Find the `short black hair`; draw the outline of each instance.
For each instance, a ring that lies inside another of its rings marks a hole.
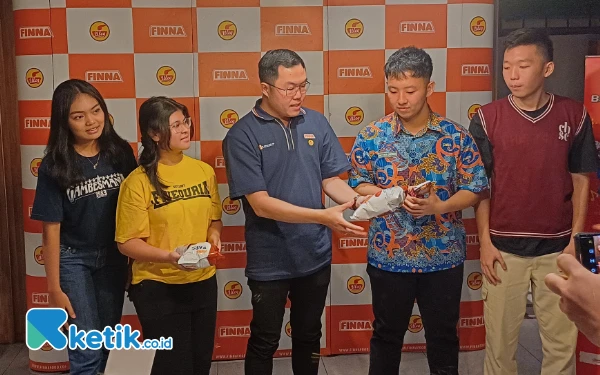
[[[386,79],[404,77],[409,73],[416,78],[425,78],[426,80],[430,80],[433,70],[433,64],[430,55],[422,49],[412,46],[402,48],[392,54],[385,65],[385,75]]]
[[[279,66],[283,66],[285,68],[290,68],[297,65],[301,65],[305,69],[305,64],[301,57],[294,51],[287,49],[276,49],[266,52],[265,54],[260,60],[258,66],[260,83],[261,82],[272,84],[277,80]]]
[[[547,63],[553,61],[553,44],[547,32],[543,29],[537,29],[523,28],[511,32],[506,38],[504,42],[504,51],[506,51],[519,46],[523,46],[532,45],[536,46],[544,58]]]

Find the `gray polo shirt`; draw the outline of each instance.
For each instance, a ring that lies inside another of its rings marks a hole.
[[[301,207],[316,209],[323,208],[322,197],[322,181],[348,171],[350,167],[348,160],[331,126],[323,115],[313,110],[302,108],[300,115],[292,119],[287,127],[261,109],[259,100],[254,108],[231,128],[223,142],[223,154],[225,159],[231,199],[242,199],[245,216],[245,231],[247,255],[246,277],[254,280],[265,281],[302,277],[317,271],[331,262],[331,230],[320,224],[292,224],[258,217],[244,196],[259,191],[267,191],[270,196]]]

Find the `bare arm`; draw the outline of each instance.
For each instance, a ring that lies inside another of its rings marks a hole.
[[[221,232],[223,227],[223,222],[220,220],[213,220],[210,225],[207,232],[207,237],[209,240],[212,238],[220,239]]]
[[[373,195],[377,193],[382,190],[381,188],[369,183],[360,183],[354,190],[359,194],[364,196],[365,195]]]
[[[138,238],[134,238],[122,243],[118,243],[119,252],[135,260],[143,262],[167,263],[171,263],[175,260],[171,254],[176,252],[169,252],[148,244],[143,240]]]
[[[472,207],[478,203],[487,193],[476,193],[466,190],[461,190],[442,203],[442,213],[455,212],[463,210],[467,208]]]
[[[574,188],[572,199],[573,207],[573,234],[583,231],[586,219],[589,194],[589,175],[585,174],[573,173],[571,174]]]
[[[491,245],[490,229],[489,225],[490,219],[490,198],[485,198],[475,205],[475,216],[478,230],[479,242],[480,244]]]
[[[60,223],[43,222],[42,241],[42,248],[44,260],[44,265],[47,281],[48,293],[61,291],[60,282],[60,273],[59,269],[60,257]]]
[[[322,185],[325,194],[335,201],[338,204],[343,204],[353,200],[357,194],[346,182],[339,178],[336,176],[323,180]]]

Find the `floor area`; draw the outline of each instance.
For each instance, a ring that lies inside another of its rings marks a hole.
[[[542,356],[541,343],[538,332],[537,320],[531,319],[526,319],[522,326],[517,354],[518,370],[519,375],[529,375],[540,374]],[[368,355],[341,355],[339,356],[323,357],[321,361],[319,375],[367,375],[369,359]],[[16,344],[12,345],[0,345],[0,375],[21,375],[38,374],[28,369],[28,350],[24,344]],[[404,375],[420,375],[429,373],[426,355],[421,353],[405,353],[402,358],[400,373]],[[483,375],[483,365],[484,351],[460,353],[460,375]],[[243,361],[231,361],[229,362],[215,362],[210,375],[243,375]],[[291,362],[289,358],[275,360],[274,375],[292,375]]]

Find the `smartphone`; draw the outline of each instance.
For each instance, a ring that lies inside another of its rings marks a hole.
[[[598,263],[600,259],[600,233],[578,233],[574,236],[575,240],[576,257],[583,266],[594,274],[600,274],[600,268]]]
[[[412,187],[409,190],[409,195],[414,196],[414,197],[421,196],[427,191],[428,191],[433,182],[430,181],[426,181],[422,183]]]

